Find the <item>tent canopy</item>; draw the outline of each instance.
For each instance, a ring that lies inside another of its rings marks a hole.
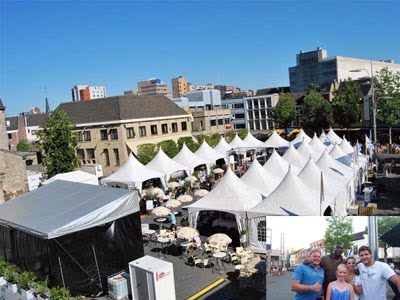
[[[83,171],[78,170],[74,171],[65,173],[61,173],[56,175],[41,184],[46,185],[56,180],[63,180],[73,182],[77,182],[95,185],[98,185],[98,180],[97,176]]]
[[[249,131],[248,133],[244,140],[243,141],[248,145],[254,147],[265,148],[265,147],[264,143],[259,140],[253,136]]]
[[[201,157],[194,153],[187,147],[185,143],[184,143],[180,151],[174,156],[173,160],[178,163],[188,167],[190,170],[191,174],[193,173],[195,168],[201,165],[206,165],[206,166],[208,170],[208,167],[209,161]]]
[[[173,160],[166,155],[161,148],[160,148],[157,154],[146,166],[154,170],[161,172],[165,177],[167,181],[168,181],[172,173],[179,171],[186,171],[188,175],[189,173],[189,168]]]
[[[44,239],[50,239],[87,229],[107,223],[139,211],[139,206],[137,193],[123,189],[118,189],[107,187],[57,180],[45,186],[15,198],[0,205],[0,223]]]
[[[277,131],[273,131],[273,132],[269,138],[265,141],[264,146],[268,148],[274,148],[287,147],[291,144],[288,141],[279,136],[276,132]]]
[[[260,163],[256,160],[254,160],[251,166],[240,179],[242,181],[248,185],[259,191],[262,195],[266,196],[270,194],[276,186],[274,183],[275,179],[267,170],[262,167]]]
[[[334,132],[332,128],[330,128],[326,136],[327,136],[328,139],[333,143],[340,144],[342,142],[342,138],[341,138]]]
[[[159,178],[165,188],[165,184],[162,173],[154,170],[145,166],[136,159],[131,152],[127,162],[113,174],[101,180],[101,184],[114,183],[121,183],[138,188],[141,192],[141,186],[144,181],[154,178]]]
[[[293,145],[292,144],[282,157],[288,162],[291,164],[292,164],[301,169],[302,168],[303,168],[307,161],[307,158],[304,157],[300,155],[301,154],[297,151]]]
[[[225,159],[226,154],[222,154],[219,152],[210,147],[206,141],[204,139],[201,145],[194,154],[206,161],[209,163],[207,164],[215,164],[217,160],[222,159],[226,160]],[[223,140],[223,138],[220,139]]]
[[[384,235],[380,237],[380,239],[388,244],[392,247],[400,247],[400,223],[399,223],[389,231],[384,234]]]
[[[297,135],[296,137],[292,142],[292,143],[296,148],[304,141],[308,144],[311,140],[311,138],[302,130],[304,129],[300,129],[300,131]]]
[[[233,149],[238,148],[252,148],[252,146],[251,146],[246,143],[236,134],[233,140],[229,143],[229,147]]]
[[[213,149],[224,156],[224,158],[227,154],[226,152],[231,149],[231,148],[224,138],[222,137],[221,137],[218,143]]]

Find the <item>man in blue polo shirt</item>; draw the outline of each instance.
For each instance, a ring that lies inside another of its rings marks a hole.
[[[322,285],[324,278],[324,269],[320,266],[321,258],[321,250],[313,250],[310,254],[310,264],[307,265],[303,264],[300,265],[295,269],[291,284],[291,291],[296,292],[295,300],[312,300],[321,299]]]

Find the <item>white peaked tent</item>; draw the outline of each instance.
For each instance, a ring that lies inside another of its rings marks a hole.
[[[164,175],[160,172],[152,169],[145,166],[136,159],[131,152],[129,156],[128,161],[113,174],[101,180],[101,183],[105,185],[123,184],[127,185],[128,189],[137,188],[140,192],[142,189],[142,183],[147,180],[154,178],[159,178],[163,186],[165,187]]]
[[[289,166],[289,169],[285,177],[275,190],[268,196],[261,203],[249,210],[249,217],[257,217],[271,215],[300,215],[315,216],[319,215],[319,208],[320,194],[317,194],[311,189],[300,179],[294,173]]]
[[[309,145],[311,147],[318,158],[319,159],[323,152],[327,150],[327,148],[318,138],[316,134],[315,133]],[[315,161],[317,161],[316,159]]]
[[[244,140],[243,141],[248,145],[252,147],[264,148],[265,147],[263,142],[262,142],[256,138],[249,132],[248,133]]]
[[[328,146],[334,143],[332,143],[332,142],[327,136],[324,130],[322,130],[320,137],[319,135],[319,140],[326,146]]]
[[[341,149],[344,153],[350,155],[348,154],[353,154],[354,150],[350,143],[349,143],[345,137],[344,137],[342,141],[339,146],[340,146]]]
[[[315,161],[317,161],[319,158],[318,153],[314,151],[312,147],[304,140],[297,149],[298,153],[304,158],[308,160],[310,157]]]
[[[335,144],[335,145],[329,153],[330,156],[339,162],[351,168],[353,168],[354,164],[353,159],[352,157],[344,153],[339,145],[340,144]]]
[[[340,144],[342,142],[342,138],[341,138],[334,132],[332,128],[330,128],[327,134],[328,139],[333,143]]]
[[[294,165],[299,168],[303,168],[307,161],[307,158],[302,157],[299,152],[295,149],[293,145],[292,144],[282,157],[289,163]]]
[[[74,171],[65,173],[61,173],[56,175],[41,184],[46,185],[56,180],[62,180],[72,182],[76,182],[95,185],[99,185],[97,176],[94,175],[89,173],[78,170]]]
[[[332,215],[338,216],[342,215],[346,215],[346,210],[337,211],[336,208],[345,206],[346,199],[343,199],[343,195],[346,196],[346,191],[345,182],[337,178],[330,173],[326,173],[322,171],[312,159],[310,159],[305,166],[301,171],[298,176],[303,182],[317,193],[321,194],[321,187],[323,186],[322,192],[323,198],[321,205],[321,214],[322,216],[329,206],[330,207]],[[322,180],[321,177],[321,172],[322,174]]]
[[[176,162],[170,158],[163,152],[161,148],[160,148],[157,154],[157,155],[145,166],[162,173],[165,178],[166,182],[167,181],[169,180],[172,173],[183,170],[188,174],[189,174],[189,168],[181,164]]]
[[[309,143],[311,140],[311,138],[302,130],[304,129],[300,129],[300,131],[297,135],[295,139],[292,141],[292,145],[293,145],[297,148],[303,141],[303,140],[307,142],[305,143]]]
[[[224,156],[224,158],[227,154],[227,151],[231,149],[231,147],[229,145],[223,137],[221,137],[219,142],[218,143],[213,149]]]
[[[226,154],[222,154],[216,151],[208,145],[208,144],[204,139],[201,145],[194,154],[203,159],[207,161],[209,165],[215,164],[216,161],[222,158],[222,159],[226,160]],[[220,140],[223,140],[222,136]]]
[[[216,186],[215,188],[202,198],[187,207],[189,215],[189,223],[191,227],[196,228],[199,211],[206,210],[211,210],[228,212],[235,215],[239,232],[241,232],[243,228],[247,228],[245,219],[246,217],[246,211],[260,203],[262,200],[262,195],[257,191],[243,182],[228,168],[226,174]]]
[[[209,161],[195,154],[187,147],[185,143],[184,143],[181,149],[177,155],[172,160],[187,167],[190,169],[190,174],[192,174],[193,173],[195,168],[201,165],[206,165],[207,169],[207,173],[209,173]]]
[[[289,168],[289,163],[283,158],[282,158],[274,149],[272,154],[267,161],[263,166],[264,169],[268,172],[273,175],[273,179],[275,179],[274,183],[276,183],[276,187],[278,185],[285,176]],[[292,165],[291,167],[295,174],[299,173],[301,169],[297,167]]]
[[[289,147],[290,143],[291,142],[289,142],[278,135],[275,130],[274,130],[270,137],[265,141],[264,146],[264,147],[271,148]]]
[[[252,187],[263,195],[266,196],[270,194],[277,185],[278,184],[274,184],[276,176],[274,177],[267,171],[261,165],[257,160],[254,160],[251,166],[240,179],[242,181],[248,185]]]
[[[251,146],[246,143],[236,134],[233,140],[229,143],[229,147],[234,149],[235,148],[251,148]]]

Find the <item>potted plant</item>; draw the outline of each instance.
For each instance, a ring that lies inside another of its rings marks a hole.
[[[8,284],[7,288],[9,292],[13,294],[17,292],[18,291],[18,287],[17,286],[19,274],[14,266],[9,265],[5,271],[4,274],[5,279],[7,280]]]
[[[6,284],[7,282],[4,276],[5,270],[7,269],[8,265],[8,264],[4,259],[0,258],[0,286],[2,286]]]
[[[33,273],[29,272],[23,272],[23,273],[19,275],[18,281],[18,285],[20,288],[20,292],[23,300],[33,299],[34,297],[32,289],[35,285],[36,280],[36,276]]]
[[[48,280],[47,277],[45,281],[37,281],[35,284],[35,294],[37,299],[40,300],[45,300],[50,298],[49,294],[50,292],[49,288],[48,287]]]
[[[241,242],[242,244],[246,244],[247,242],[247,235],[248,231],[245,229],[244,228],[241,232]]]
[[[56,287],[51,289],[50,290],[50,299],[53,300],[71,300],[71,298],[69,290],[65,288]]]

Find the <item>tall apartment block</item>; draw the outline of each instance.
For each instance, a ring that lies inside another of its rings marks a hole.
[[[296,56],[296,66],[289,68],[290,89],[292,93],[302,93],[306,92],[312,83],[320,85],[324,84],[328,84],[334,81],[339,82],[349,78],[354,80],[373,76],[383,68],[388,67],[392,72],[400,71],[400,64],[395,64],[393,60],[379,61],[374,61],[362,59],[338,56],[331,57],[327,57],[327,51],[318,47],[317,50],[307,52],[301,51]],[[354,72],[354,70],[361,70],[358,72]]]
[[[160,80],[160,79],[153,78],[145,81],[142,81],[138,82],[138,94],[141,95],[162,95],[166,96],[170,98],[170,94],[168,90],[168,85]]]
[[[188,83],[185,77],[179,76],[180,77],[171,79],[172,86],[172,90],[173,98],[177,98],[185,96],[188,91]]]
[[[105,98],[106,96],[106,88],[103,86],[96,86],[80,85],[76,85],[71,89],[72,95],[72,101],[74,102],[78,101],[96,99],[101,98]]]

